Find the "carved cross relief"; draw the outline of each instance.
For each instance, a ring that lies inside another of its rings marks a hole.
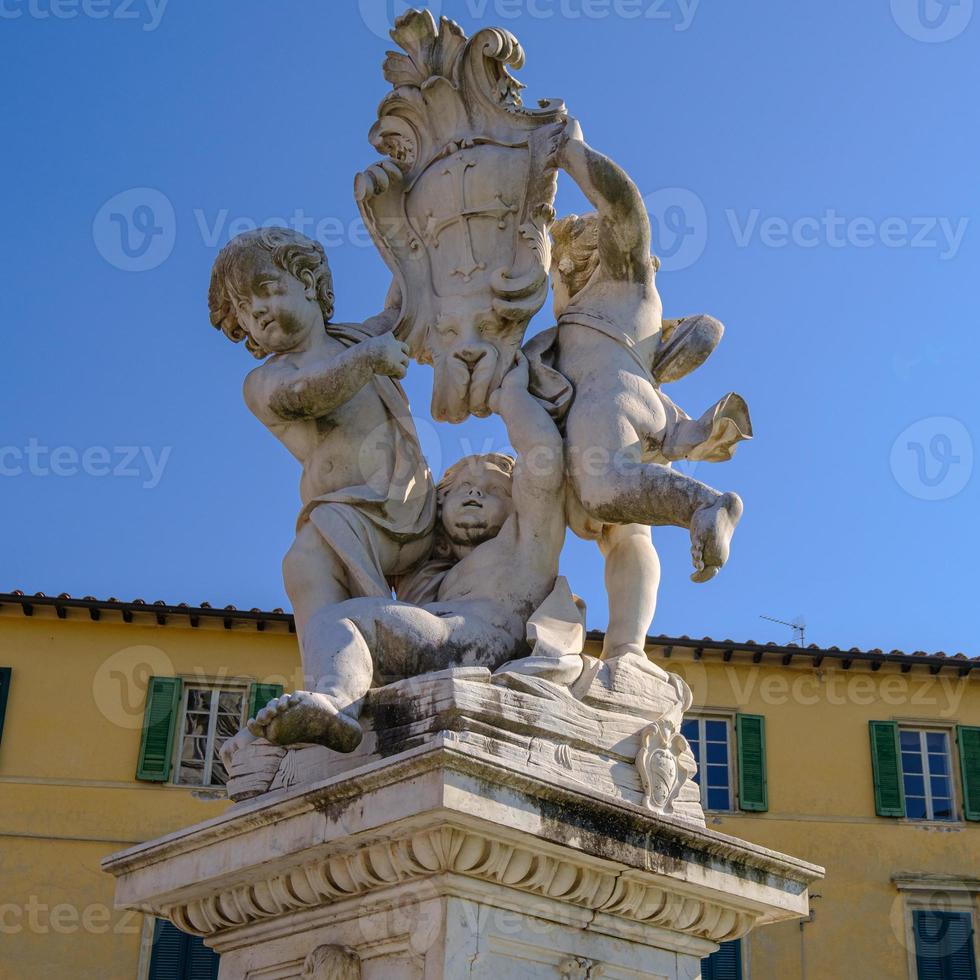
[[[477,260],[474,253],[470,220],[476,218],[492,218],[496,220],[498,229],[505,229],[508,215],[517,213],[517,207],[505,201],[501,193],[495,195],[495,203],[472,207],[467,201],[466,188],[466,173],[478,163],[462,151],[454,155],[444,168],[441,175],[450,179],[452,209],[447,215],[437,218],[431,210],[428,214],[423,237],[432,248],[439,248],[439,237],[444,230],[452,226],[459,226],[462,239],[462,249],[460,255],[460,264],[453,269],[452,275],[460,275],[465,283],[470,281],[474,272],[485,270],[486,264]]]

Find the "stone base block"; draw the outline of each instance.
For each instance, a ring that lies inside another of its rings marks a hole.
[[[494,757],[513,768],[705,825],[698,786],[692,779],[697,767],[686,741],[679,733],[683,711],[690,705],[689,691],[680,678],[666,674],[641,657],[625,655],[605,662],[586,657],[578,680],[570,686],[539,677],[507,671],[493,675],[484,668],[453,669],[396,682],[370,692],[361,720],[366,735],[356,751],[343,755],[316,744],[283,748],[258,739],[237,752],[229,769],[228,791],[233,799],[241,800],[284,788],[294,788],[363,767],[367,762],[431,743],[435,738],[451,736],[457,744]]]
[[[759,924],[800,917],[808,912],[808,885],[823,874],[819,868],[619,799],[534,772],[519,772],[472,746],[438,735],[419,747],[301,788],[277,791],[234,806],[221,817],[108,858],[103,867],[117,877],[117,905],[167,917],[181,929],[201,936],[222,955],[220,980],[383,980],[419,980],[568,978],[698,978],[700,960],[721,941],[737,938]]]

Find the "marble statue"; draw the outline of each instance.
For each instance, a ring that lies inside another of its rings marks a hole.
[[[729,460],[738,442],[752,436],[748,410],[740,395],[729,394],[694,422],[660,390],[663,374],[675,379],[700,364],[721,338],[721,325],[707,317],[694,317],[670,324],[671,338],[664,327],[662,303],[655,283],[658,261],[650,252],[650,222],[639,191],[629,176],[610,159],[584,143],[578,122],[569,120],[553,162],[572,177],[597,210],[589,215],[564,217],[553,228],[552,280],[557,327],[553,333],[559,372],[569,379],[576,392],[565,422],[569,479],[569,523],[578,535],[596,540],[604,556],[610,619],[605,642],[607,653],[643,652],[645,636],[654,614],[660,569],[647,526],[672,525],[689,529],[695,582],[710,580],[727,561],[730,540],[742,513],[742,502],[735,493],[720,493],[692,477],[671,469],[670,462],[681,460]]]
[[[670,524],[689,530],[695,581],[708,581],[725,564],[742,501],[670,468],[674,460],[725,460],[752,430],[744,400],[730,393],[698,419],[689,418],[661,389],[699,366],[720,341],[722,325],[708,315],[664,320],[647,215],[633,180],[590,145],[557,99],[526,109],[515,77],[525,54],[507,30],[482,29],[471,38],[447,19],[412,10],[397,19],[383,73],[390,84],[369,137],[383,158],[355,177],[355,199],[394,281],[379,314],[362,324],[333,323],[333,286],[323,248],[287,229],[265,228],[234,238],[214,262],[210,321],[261,361],[244,382],[245,403],[301,464],[301,513],[282,573],[294,611],[305,680],[298,689],[268,701],[221,749],[232,807],[198,825],[126,849],[102,863],[117,879],[116,906],[166,918],[221,953],[221,979],[390,980],[426,977],[677,980],[700,976],[702,958],[761,924],[804,918],[820,868],[719,833],[706,825],[694,756],[681,728],[694,694],[682,678],[647,659],[643,643],[656,603],[659,566],[649,527]],[[432,417],[447,422],[498,414],[516,455],[494,452],[460,459],[433,484],[401,386],[411,360],[433,366]],[[597,542],[604,559],[611,619],[600,658],[587,652],[584,605],[558,567],[568,528]],[[553,206],[560,175],[570,175],[596,211],[555,221]],[[541,332],[528,329],[552,288],[556,322]]]
[[[410,10],[391,32],[404,53],[389,52],[384,74],[391,84],[369,138],[385,158],[356,177],[355,198],[394,279],[383,312],[362,325],[333,324],[333,285],[321,246],[286,229],[262,229],[234,238],[214,263],[210,301],[212,323],[264,361],[245,381],[246,404],[303,464],[298,535],[284,562],[285,585],[295,610],[306,684],[266,704],[221,751],[241,798],[295,778],[299,757],[323,767],[303,746],[359,756],[387,739],[383,691],[423,692],[416,729],[423,732],[434,697],[493,704],[494,725],[514,739],[549,745],[557,733],[544,720],[560,709],[592,730],[626,714],[624,757],[635,775],[616,789],[656,812],[701,815],[689,785],[695,764],[679,728],[691,695],[685,684],[645,658],[644,639],[655,609],[660,568],[649,527],[666,523],[690,530],[695,581],[708,581],[724,565],[743,504],[670,467],[673,460],[725,460],[752,430],[744,400],[731,393],[694,421],[660,389],[698,367],[719,343],[722,325],[707,315],[664,321],[646,211],[634,182],[613,161],[584,142],[579,125],[556,99],[528,111],[508,67],[521,67],[524,52],[508,32],[489,28],[469,39],[453,21]],[[492,453],[455,462],[434,487],[400,386],[410,358],[434,366],[432,417],[452,422],[497,413],[518,456]],[[597,542],[604,557],[611,616],[601,662],[584,656],[584,607],[557,570],[566,527]],[[555,222],[553,203],[559,172],[569,174],[597,210]],[[524,342],[529,322],[547,297],[550,276],[557,324]],[[580,764],[606,787],[604,766],[586,750]],[[529,702],[544,727],[528,736]],[[571,749],[557,741],[557,758],[569,761]],[[363,749],[365,712],[372,737]]]
[[[286,228],[264,228],[237,236],[221,251],[214,265],[209,297],[212,324],[264,362],[245,379],[244,394],[248,407],[303,465],[300,489],[302,504],[295,541],[283,561],[284,583],[294,610],[306,675],[317,660],[308,637],[310,622],[321,609],[355,597],[390,597],[392,582],[429,555],[435,519],[436,493],[399,380],[409,364],[407,348],[391,334],[392,314],[387,312],[361,325],[332,323],[334,294],[329,268],[322,245]]]
[[[438,487],[439,531],[442,547],[436,583],[426,576],[435,600],[419,605],[382,598],[361,598],[323,606],[309,623],[304,638],[305,654],[318,685],[314,691],[297,691],[270,702],[248,726],[252,734],[275,744],[320,743],[341,751],[351,751],[361,742],[362,730],[356,719],[375,676],[392,680],[458,667],[498,667],[526,653],[527,620],[555,588],[564,533],[564,466],[561,435],[551,418],[528,392],[528,363],[520,356],[489,402],[503,419],[518,459],[497,453],[465,458],[449,469]]]

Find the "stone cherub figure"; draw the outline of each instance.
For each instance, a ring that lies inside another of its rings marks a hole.
[[[559,558],[565,534],[564,499],[565,478],[561,435],[545,409],[528,392],[528,365],[521,355],[491,399],[491,408],[502,416],[518,459],[496,453],[462,459],[448,470],[438,488],[441,551],[434,568],[421,568],[414,592],[422,599],[427,593],[435,598],[420,605],[376,597],[355,599],[321,608],[306,626],[304,665],[317,679],[316,689],[287,694],[269,703],[248,725],[252,735],[282,745],[304,742],[320,743],[339,751],[353,751],[362,737],[358,716],[372,681],[383,683],[455,666],[481,666],[493,669],[528,652],[527,619],[555,589]]]
[[[392,583],[429,555],[436,508],[434,484],[419,445],[406,397],[396,380],[406,375],[408,351],[390,332],[395,315],[387,312],[361,325],[330,323],[334,302],[330,270],[321,244],[284,228],[264,228],[235,237],[219,254],[212,273],[209,302],[212,323],[262,361],[245,379],[244,394],[248,407],[303,465],[300,492],[303,505],[294,542],[283,562],[285,587],[294,609],[305,674],[318,673],[323,659],[309,628],[317,612],[354,597],[391,597]]]
[[[730,458],[737,442],[752,435],[748,411],[740,396],[730,393],[695,422],[659,390],[662,375],[674,380],[700,364],[720,339],[721,325],[706,316],[665,323],[655,280],[658,262],[651,254],[650,220],[637,187],[621,168],[585,143],[577,122],[570,120],[552,163],[570,174],[597,210],[589,215],[564,217],[553,226],[552,281],[556,317],[557,369],[574,385],[574,399],[566,420],[566,453],[570,480],[569,523],[580,536],[596,539],[603,554],[610,613],[604,656],[632,652],[642,655],[646,631],[654,615],[660,568],[648,531],[651,525],[676,525],[690,530],[695,582],[711,579],[727,561],[730,540],[742,513],[742,502],[735,493],[721,493],[669,466],[679,459],[719,461]],[[668,327],[677,334],[668,343]]]

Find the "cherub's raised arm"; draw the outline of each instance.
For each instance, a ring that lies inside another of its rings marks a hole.
[[[648,215],[640,192],[628,174],[608,157],[589,146],[584,140],[577,122],[571,120],[567,127],[564,141],[557,155],[557,164],[569,174],[597,210],[600,218],[599,245],[601,267],[607,277],[632,281],[643,281],[650,276],[650,257],[651,235]]]
[[[327,361],[319,361],[309,367],[285,366],[277,371],[270,371],[266,364],[246,377],[244,392],[246,403],[259,418],[270,424],[324,417],[351,399],[377,374],[400,378],[405,376],[408,364],[408,349],[388,332],[355,345]]]
[[[506,427],[509,439],[518,456],[513,485],[514,498],[520,512],[524,504],[532,506],[543,506],[551,511],[556,507],[555,497],[564,484],[565,475],[562,437],[556,425],[543,407],[528,391],[528,364],[523,354],[519,354],[517,363],[505,378],[501,388],[491,396],[491,408],[501,416]]]

